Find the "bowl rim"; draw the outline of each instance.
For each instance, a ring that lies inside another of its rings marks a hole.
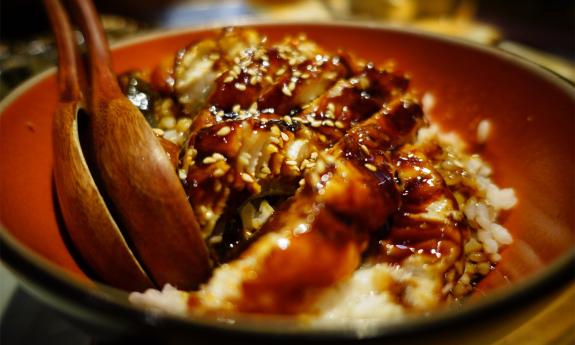
[[[143,325],[178,329],[199,327],[217,332],[226,331],[232,334],[262,337],[291,337],[315,339],[356,339],[380,337],[392,337],[422,332],[455,323],[462,323],[505,307],[518,307],[525,298],[541,294],[548,294],[571,281],[575,281],[575,247],[555,259],[548,267],[504,289],[498,289],[481,298],[481,302],[472,302],[434,312],[430,315],[411,318],[397,322],[376,322],[366,327],[344,326],[338,323],[325,327],[311,327],[292,318],[253,318],[243,315],[233,320],[223,317],[184,317],[155,313],[127,302],[127,292],[94,281],[95,289],[89,287],[52,262],[29,249],[8,232],[4,224],[0,223],[0,259],[28,288],[34,287],[43,293],[31,289],[32,293],[57,309],[67,309],[57,301],[63,301],[94,313],[124,321],[128,318]],[[225,24],[215,23],[207,25],[150,32],[127,39],[112,45],[112,50],[167,37],[212,30],[228,26],[247,27],[304,26],[345,27],[404,33],[475,49],[523,67],[568,92],[575,90],[574,83],[533,62],[511,53],[460,38],[444,36],[400,25],[371,22],[335,21],[274,21],[241,20]],[[53,67],[23,82],[0,102],[0,116],[19,97],[36,84],[54,75],[57,68]]]

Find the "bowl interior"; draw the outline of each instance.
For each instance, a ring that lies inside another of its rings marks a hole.
[[[538,68],[505,55],[452,40],[403,31],[341,25],[292,24],[288,25],[263,25],[256,27],[273,41],[287,34],[304,33],[329,49],[342,49],[377,63],[393,60],[399,70],[408,73],[412,78],[411,88],[420,94],[431,93],[436,103],[427,115],[445,130],[454,130],[469,143],[471,149],[481,154],[495,169],[494,179],[501,186],[514,188],[520,203],[505,216],[504,225],[510,229],[515,242],[503,251],[501,264],[479,286],[484,291],[519,281],[535,274],[572,248],[575,237],[574,214],[575,98],[572,87]],[[4,102],[0,124],[0,192],[0,218],[3,232],[7,232],[29,249],[60,267],[73,277],[90,282],[68,250],[56,211],[52,178],[52,116],[57,100],[55,74],[45,75],[21,89]],[[119,72],[131,69],[150,67],[193,41],[210,34],[210,30],[164,34],[126,44],[113,50],[114,69]],[[488,118],[494,127],[486,145],[475,145],[474,141],[477,123]]]

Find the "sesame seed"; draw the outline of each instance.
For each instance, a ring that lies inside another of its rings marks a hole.
[[[202,161],[203,164],[211,164],[217,162],[215,161],[217,160],[212,157],[205,157]]]
[[[375,167],[374,165],[369,163],[365,163],[364,166],[369,170],[373,172],[377,171],[376,165]]]
[[[278,145],[280,144],[280,139],[277,137],[271,137],[270,140],[271,143]]]
[[[322,122],[317,120],[312,120],[311,122],[311,126],[313,127],[317,127],[316,128],[321,126],[322,124]]]
[[[178,175],[181,180],[185,180],[187,177],[187,173],[185,169],[178,169]]]
[[[300,186],[304,186],[305,184],[305,179],[300,179],[299,184]]]
[[[240,175],[243,181],[247,183],[253,183],[254,181],[253,177],[251,175],[242,172]]]
[[[280,132],[281,133],[279,128],[275,125],[271,127],[271,133],[275,136],[280,136]]]
[[[257,83],[259,79],[258,76],[255,76],[255,75],[251,77],[249,83],[250,81],[251,86],[252,85],[258,84]]]
[[[296,85],[295,86],[295,82],[292,81],[288,86],[289,90],[292,91],[294,90]]]
[[[269,144],[266,149],[267,149],[268,153],[275,153],[279,152],[279,151],[278,147],[272,144]]]
[[[162,129],[158,128],[153,128],[152,131],[153,129],[154,134],[158,136],[162,136],[164,135],[164,131]]]
[[[239,90],[242,91],[246,90],[246,85],[242,83],[235,83],[234,87]]]
[[[209,55],[209,59],[214,61],[220,58],[220,55],[217,53],[212,53]]]
[[[277,76],[279,76],[283,75],[286,71],[285,67],[283,67],[279,69],[276,73]]]
[[[365,154],[370,155],[370,152],[368,148],[363,144],[360,145],[360,146],[362,150]]]
[[[219,136],[224,136],[228,135],[231,131],[230,127],[226,126],[223,127],[217,131],[216,135]]]
[[[216,168],[213,173],[213,176],[217,178],[217,177],[221,177],[222,176],[226,173],[225,172],[224,170],[220,168]]]
[[[282,93],[283,93],[287,96],[292,96],[292,94],[291,90],[290,90],[288,85],[284,84],[282,88]]]
[[[238,113],[240,111],[241,107],[239,104],[237,104],[233,106],[232,109],[233,112]]]
[[[345,128],[345,124],[344,123],[340,121],[336,121],[335,123],[335,127],[340,128],[338,129],[342,129]]]
[[[268,75],[264,78],[268,83],[272,84],[273,82],[273,78],[269,75]]]
[[[217,161],[224,160],[224,161],[226,160],[225,156],[224,156],[221,154],[216,152],[212,154],[212,158],[213,158]]]
[[[284,123],[285,121],[288,125],[292,125],[293,123],[292,118],[290,116],[286,115],[283,117]]]
[[[309,73],[303,73],[301,76],[302,79],[308,79],[310,77]]]
[[[282,140],[287,141],[289,141],[289,137],[286,133],[282,132],[281,131],[281,136]]]
[[[238,160],[241,164],[246,165],[248,165],[251,158],[251,156],[248,152],[244,152],[240,154]]]
[[[231,75],[228,75],[223,81],[223,83],[228,83],[232,82],[235,78]]]
[[[197,155],[197,150],[193,148],[189,148],[186,152],[186,155],[191,157],[195,157],[196,153]]]
[[[267,166],[263,166],[261,169],[261,173],[265,174],[266,175],[271,174],[271,171],[269,167]]]
[[[235,65],[234,67],[233,65],[232,71],[237,75],[239,75],[241,72],[241,70],[239,66]]]
[[[335,119],[335,116],[333,112],[331,111],[325,111],[327,112],[323,115],[327,118],[330,119]]]
[[[245,166],[249,164],[249,159],[248,159],[244,156],[240,156],[238,159],[239,163],[240,163]]]
[[[286,162],[285,160],[286,165],[291,166],[296,166],[298,165],[297,161],[291,160],[287,160]]]
[[[216,114],[217,117],[221,117],[225,114],[223,110],[219,110]]]
[[[334,126],[334,122],[331,120],[324,120],[322,123],[322,125],[330,127],[333,127]]]
[[[335,108],[334,104],[330,102],[330,103],[327,104],[327,109],[332,112],[336,109]]]

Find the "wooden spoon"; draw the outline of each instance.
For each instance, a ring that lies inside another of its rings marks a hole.
[[[83,109],[83,99],[79,84],[73,34],[68,18],[58,0],[44,0],[56,38],[59,55],[58,77],[60,100],[54,119],[53,129],[54,175],[58,199],[69,236],[81,256],[100,279],[109,284],[123,289],[140,291],[153,286],[149,278],[133,255],[105,204],[91,175],[80,145],[78,129],[78,115]]]
[[[207,249],[200,232],[199,227],[180,181],[167,155],[140,111],[123,95],[111,67],[111,57],[101,24],[92,2],[84,0],[72,0],[73,9],[87,43],[90,66],[91,110],[89,126],[91,145],[100,179],[111,201],[116,219],[122,226],[142,264],[157,285],[170,283],[184,289],[194,288],[207,279],[210,273],[210,265]]]

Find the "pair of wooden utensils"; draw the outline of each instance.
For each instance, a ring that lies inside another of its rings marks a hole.
[[[80,255],[101,281],[123,289],[140,291],[149,287],[161,287],[168,282],[182,289],[193,289],[208,277],[211,269],[208,254],[192,209],[188,202],[183,188],[169,159],[142,114],[122,93],[111,67],[111,54],[98,16],[91,0],[70,0],[68,12],[78,25],[86,40],[88,67],[82,70],[72,27],[64,5],[58,0],[44,0],[56,38],[59,56],[58,77],[60,100],[55,116],[53,144],[54,154],[54,176],[59,204],[70,238]],[[81,70],[86,71],[87,90],[82,90],[79,75]]]

